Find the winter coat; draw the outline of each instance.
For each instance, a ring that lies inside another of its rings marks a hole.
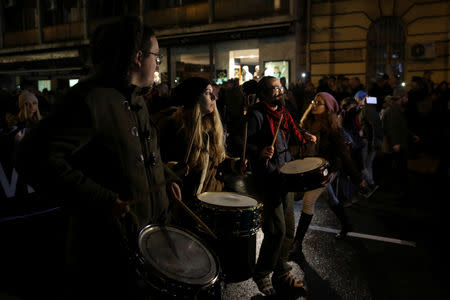
[[[273,140],[273,135],[271,131],[268,119],[264,110],[264,102],[259,102],[252,106],[246,115],[247,127],[247,151],[253,175],[257,183],[259,192],[275,203],[281,202],[283,197],[287,191],[283,185],[283,177],[281,176],[280,169],[284,164],[295,159],[289,151],[289,147],[293,134],[294,128],[290,128],[291,132],[286,135],[280,129],[275,144],[275,153],[266,166],[266,160],[260,158],[261,151],[266,147],[271,145]],[[306,141],[297,141],[299,145],[303,145]],[[288,121],[284,119],[283,122]]]
[[[407,120],[405,114],[402,110],[401,106],[397,104],[387,104],[385,109],[383,115],[382,123],[384,131],[384,138],[382,148],[382,152],[386,153],[390,153],[393,151],[392,147],[397,144],[400,145],[400,149],[406,153],[408,148],[409,138],[413,135],[408,128]]]
[[[368,141],[368,145],[370,149],[379,150],[381,146],[383,138],[383,130],[380,117],[375,105],[371,104],[367,104],[361,108],[360,112],[359,117],[360,126],[363,132],[363,136],[362,137]]]
[[[304,126],[306,130],[307,130],[317,137],[317,141],[316,144],[309,144],[307,155],[310,156],[316,156],[321,157],[327,160],[329,164],[329,168],[332,173],[338,170],[342,170],[351,177],[353,183],[358,185],[362,181],[362,177],[351,157],[349,149],[346,144],[346,142],[343,129],[341,128],[327,132],[322,127],[321,122],[314,118],[310,118],[305,121]]]
[[[168,198],[166,187],[169,174],[161,160],[156,127],[151,123],[141,89],[134,86],[118,89],[92,79],[81,83],[70,89],[55,108],[56,113],[42,120],[39,127],[22,144],[20,152],[22,164],[19,168],[34,186],[36,191],[59,200],[67,219],[67,262],[71,265],[89,270],[99,271],[102,267],[107,275],[111,276],[127,268],[127,257],[137,251],[139,231],[146,225],[167,223],[170,219]],[[125,218],[119,219],[112,218],[112,208],[117,198],[126,201],[132,200],[131,211]],[[39,155],[37,160],[26,160],[27,156],[35,157]]]

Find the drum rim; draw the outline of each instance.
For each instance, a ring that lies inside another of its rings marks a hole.
[[[325,158],[317,156],[311,156],[309,157],[304,157],[303,159],[318,158],[321,160],[322,160],[323,164],[316,168],[300,173],[287,173],[282,171],[283,169],[286,165],[295,161],[302,160],[302,159],[298,159],[290,161],[284,164],[280,169],[280,173],[281,173],[284,175],[295,175],[306,174],[322,168],[327,167],[329,166],[329,162]]]
[[[198,200],[206,205],[216,208],[230,208],[228,209],[223,209],[226,210],[230,210],[234,209],[243,210],[253,209],[257,208],[260,203],[257,199],[246,194],[243,194],[235,192],[230,192],[227,191],[223,192],[204,192],[197,195],[196,198]],[[201,200],[199,196],[203,195],[207,195],[208,194],[232,194],[245,197],[245,198],[249,198],[254,201],[255,201],[255,205],[239,206],[227,206],[219,205],[207,202]]]
[[[152,269],[160,274],[165,275],[167,280],[173,281],[178,283],[187,284],[191,284],[197,286],[205,287],[214,285],[220,277],[221,271],[221,267],[219,258],[215,252],[211,249],[209,245],[198,236],[190,231],[183,228],[179,226],[159,224],[149,224],[140,230],[138,237],[138,242],[139,254],[144,263],[148,265],[151,265]],[[150,230],[154,230],[161,227],[165,227],[168,229],[176,229],[174,230],[192,237],[210,256],[214,262],[216,266],[216,270],[214,275],[208,282],[201,284],[195,282],[181,281],[174,278],[170,276],[166,276],[165,272],[163,272],[148,261],[143,254],[142,244],[143,242],[143,234]]]

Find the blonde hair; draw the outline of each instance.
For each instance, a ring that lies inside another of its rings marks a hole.
[[[29,112],[27,107],[25,104],[26,102],[30,102],[34,100],[38,103],[38,100],[36,96],[32,93],[26,90],[19,95],[18,102],[19,107],[20,111],[19,110],[18,117],[19,121],[25,122],[26,121],[36,122],[41,120],[42,118],[41,113],[40,115],[39,107],[37,107],[37,110],[35,114],[33,114]]]
[[[180,110],[176,113],[184,113],[182,125],[179,130],[184,131],[186,144],[189,145],[192,137],[193,140],[192,147],[187,164],[188,163],[190,167],[199,170],[205,167],[205,163],[208,155],[212,165],[217,165],[224,161],[226,156],[225,145],[225,140],[222,123],[216,106],[214,106],[214,111],[201,117],[201,110],[200,103],[196,103],[193,108],[186,108],[184,110]],[[206,142],[205,137],[206,133],[209,137],[209,153],[206,152]],[[202,120],[199,122],[196,120]]]

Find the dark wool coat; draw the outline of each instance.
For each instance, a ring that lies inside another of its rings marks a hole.
[[[400,149],[406,153],[408,148],[409,141],[414,134],[409,130],[407,120],[405,114],[402,110],[401,106],[396,104],[388,104],[384,110],[382,122],[384,131],[384,138],[382,147],[382,151],[386,153],[390,153],[393,151],[392,147],[398,144],[400,145]]]
[[[168,174],[161,159],[156,128],[150,120],[147,108],[139,88],[130,87],[119,90],[91,79],[85,82],[81,82],[67,92],[56,107],[56,113],[46,118],[28,139],[24,141],[20,151],[22,164],[19,168],[33,184],[37,192],[59,200],[67,218],[67,261],[75,268],[87,273],[100,271],[102,276],[116,277],[128,267],[128,257],[137,251],[138,237],[139,231],[148,224],[160,224],[169,222],[169,203],[166,189]],[[112,207],[117,198],[125,201],[132,200],[131,211],[125,218],[112,219]],[[26,157],[39,157],[34,162]]]
[[[291,132],[286,135],[280,130],[279,130],[275,146],[275,152],[273,157],[269,161],[267,165],[265,159],[260,158],[261,151],[266,147],[271,145],[273,140],[273,135],[267,118],[265,114],[263,101],[251,106],[245,118],[248,124],[247,131],[247,150],[252,172],[255,177],[255,181],[258,187],[259,192],[276,203],[281,202],[286,193],[286,189],[284,186],[284,179],[280,172],[280,168],[287,162],[294,160],[289,150],[292,136],[296,136],[293,133],[294,128],[290,128]],[[298,145],[302,145],[305,141],[298,141]]]

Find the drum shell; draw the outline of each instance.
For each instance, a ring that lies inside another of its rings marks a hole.
[[[256,264],[257,233],[245,236],[229,236],[225,238],[223,237],[215,239],[203,232],[198,234],[206,241],[219,257],[223,274],[222,275],[225,282],[229,283],[242,282],[252,277]]]
[[[326,160],[323,165],[315,169],[300,173],[291,174],[281,173],[283,180],[284,190],[291,192],[303,192],[311,190],[325,186],[329,180],[329,164]]]
[[[219,238],[229,239],[233,237],[240,237],[251,236],[256,233],[261,226],[262,222],[262,203],[256,202],[255,200],[255,205],[250,207],[243,207],[223,206],[212,204],[199,200],[195,204],[195,209],[202,220]]]
[[[255,201],[253,206],[225,206],[212,204],[199,199],[196,203],[196,210],[199,216],[204,222],[216,235],[217,239],[213,238],[200,227],[197,227],[200,236],[209,243],[211,247],[219,257],[222,267],[224,280],[227,282],[238,282],[246,280],[252,276],[256,263],[256,241],[257,231],[261,228],[262,222],[262,213],[263,205],[251,197],[246,195],[226,192],[222,192],[225,199],[225,194],[234,194],[238,197],[242,196],[251,198]],[[219,195],[222,193],[215,193],[214,194]]]

